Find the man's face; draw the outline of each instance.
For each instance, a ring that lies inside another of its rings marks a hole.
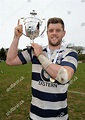
[[[47,27],[47,32],[49,43],[51,46],[56,46],[60,45],[63,37],[64,37],[65,33],[65,32],[62,27],[63,26],[59,23],[54,24],[50,23],[48,29]]]

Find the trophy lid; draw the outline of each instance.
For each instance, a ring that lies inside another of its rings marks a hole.
[[[33,16],[36,16],[38,14],[34,11],[36,10],[31,10],[33,11],[29,13]]]

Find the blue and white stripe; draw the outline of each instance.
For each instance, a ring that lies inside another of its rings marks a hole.
[[[48,81],[43,80],[41,75],[42,67],[36,56],[34,56],[32,47],[22,52],[18,55],[23,64],[25,64],[29,62],[30,60],[32,63],[32,98],[30,112],[30,119],[33,120],[49,120],[68,120],[68,116],[67,99],[67,92],[69,84],[70,83],[68,83],[64,85],[61,84],[56,81],[53,83],[50,82],[50,80]],[[73,68],[74,72],[76,71],[77,65],[78,56],[76,51],[71,49],[64,48],[63,47],[59,53],[59,58],[60,59],[56,60],[56,64],[59,64],[63,66],[71,66],[69,67]],[[43,53],[47,58],[48,54],[47,51],[47,47],[44,47],[43,49]]]

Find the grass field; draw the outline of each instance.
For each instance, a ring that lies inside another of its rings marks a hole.
[[[27,120],[28,115],[29,111],[30,104],[31,98],[31,86],[30,88],[31,80],[31,64],[24,65],[20,66],[11,66],[11,67],[6,65],[5,62],[1,62],[3,63],[0,63],[0,120]],[[85,120],[85,63],[84,65],[83,63],[78,65],[78,68],[75,74],[72,79],[69,87],[68,96],[68,107],[70,120]]]

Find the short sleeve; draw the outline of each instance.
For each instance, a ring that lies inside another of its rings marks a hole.
[[[74,50],[68,50],[70,51],[66,53],[63,58],[61,62],[61,65],[64,66],[68,66],[74,69],[74,73],[76,71],[78,64],[78,55],[76,51]]]

